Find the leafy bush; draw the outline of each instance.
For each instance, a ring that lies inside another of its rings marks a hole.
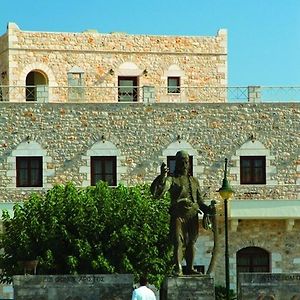
[[[227,299],[226,294],[226,288],[222,286],[215,286],[215,299],[218,300],[236,300],[237,298],[235,292],[231,289],[229,292],[229,299]]]
[[[1,282],[9,282],[13,274],[23,274],[23,270],[20,265],[20,261],[39,259],[38,274],[74,274],[133,273],[137,278],[140,274],[147,273],[150,281],[159,286],[164,276],[170,272],[171,264],[171,250],[168,238],[169,228],[169,216],[168,212],[169,202],[168,196],[160,200],[153,200],[148,185],[143,185],[132,187],[119,186],[115,188],[108,187],[106,183],[100,182],[94,187],[89,187],[82,189],[77,188],[71,183],[55,186],[44,195],[33,194],[23,205],[15,204],[14,209],[14,217],[10,217],[8,212],[4,212],[2,218],[5,230],[1,237],[0,246],[5,251],[0,256]]]

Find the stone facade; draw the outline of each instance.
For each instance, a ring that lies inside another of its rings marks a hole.
[[[238,186],[235,199],[298,199],[296,182],[299,175],[297,168],[299,164],[298,155],[299,104],[293,104],[210,104],[154,104],[150,105],[136,104],[66,104],[0,103],[1,145],[1,178],[0,185],[2,201],[11,201],[18,198],[20,189],[16,189],[12,173],[14,169],[13,158],[27,148],[46,157],[44,169],[48,171],[44,180],[44,187],[48,188],[57,183],[72,181],[79,186],[86,186],[87,174],[82,168],[87,165],[87,156],[96,144],[105,151],[114,151],[119,158],[120,177],[118,181],[130,185],[143,182],[150,182],[157,174],[160,162],[167,154],[166,150],[172,145],[173,153],[179,148],[185,148],[196,157],[194,169],[203,187],[211,186],[214,191],[219,185],[223,175],[223,162],[226,155],[230,160],[230,178],[233,185]],[[271,162],[274,171],[270,176],[274,179],[265,185],[240,185],[235,174],[231,169],[236,170],[236,156],[244,144],[248,143],[253,132],[255,132],[256,140],[265,146],[274,158]]]
[[[229,179],[236,191],[234,200],[256,200],[263,201],[282,200],[290,203],[299,199],[299,155],[298,151],[299,139],[299,104],[257,104],[253,103],[241,104],[141,104],[84,104],[0,103],[0,113],[1,139],[0,143],[1,165],[0,196],[2,202],[10,202],[23,201],[33,190],[43,192],[55,184],[73,181],[78,186],[86,186],[89,182],[89,157],[96,151],[118,156],[118,183],[129,185],[146,182],[150,183],[159,171],[160,163],[179,149],[187,149],[194,158],[194,172],[201,184],[204,193],[209,189],[207,199],[217,199],[220,216],[218,236],[220,243],[220,249],[215,276],[216,283],[222,283],[224,272],[223,246],[224,242],[224,234],[222,217],[223,205],[216,190],[220,187],[223,176],[224,157],[229,157]],[[299,237],[300,221],[298,216],[293,218],[291,227],[287,226],[288,216],[269,220],[265,219],[254,220],[248,219],[236,220],[235,229],[230,231],[230,263],[232,287],[235,287],[236,273],[236,254],[238,250],[253,246],[263,248],[271,253],[271,267],[274,272],[294,272],[299,270],[300,247],[297,241]],[[237,179],[237,156],[249,142],[268,150],[272,169],[271,176],[272,180],[264,185],[241,185]],[[15,175],[14,163],[16,155],[21,155],[23,151],[39,154],[46,158],[44,168],[44,186],[40,188],[17,188],[14,181]],[[211,232],[202,232],[197,244],[198,249],[196,263],[208,268],[213,245]]]
[[[224,237],[223,204],[216,190],[221,186],[225,156],[229,159],[229,179],[236,192],[229,208],[230,229],[229,238],[230,279],[232,288],[236,288],[237,270],[237,253],[242,249],[253,247],[264,249],[269,255],[271,272],[299,272],[300,262],[300,247],[299,243],[300,215],[298,211],[300,195],[299,187],[300,181],[299,139],[300,119],[299,103],[234,103],[226,103],[225,95],[218,96],[207,94],[185,98],[160,93],[159,87],[166,88],[168,76],[180,76],[182,87],[214,87],[225,88],[227,84],[227,62],[226,31],[220,30],[216,37],[136,36],[118,33],[112,34],[101,34],[93,32],[75,33],[50,33],[21,31],[16,25],[10,23],[6,34],[0,37],[0,63],[1,83],[10,85],[9,96],[5,98],[5,88],[1,89],[3,99],[10,102],[0,102],[0,201],[4,204],[24,201],[31,191],[43,193],[57,183],[72,181],[81,188],[91,183],[91,156],[116,156],[117,182],[132,185],[152,181],[159,172],[160,164],[179,150],[187,150],[193,157],[193,174],[198,178],[207,200],[213,199],[217,200],[219,223],[218,231],[219,249],[214,277],[215,283],[224,285]],[[42,188],[16,187],[16,157],[27,156],[43,156],[43,168]],[[240,184],[240,157],[261,155],[266,158],[266,184]],[[136,76],[148,100],[135,103],[111,103],[119,101],[111,92],[117,89],[119,76]],[[202,230],[197,243],[196,264],[208,269],[213,247],[212,233]],[[25,89],[27,76],[32,71],[36,72],[36,82],[39,101],[26,103]],[[75,79],[69,75],[79,75],[82,85],[70,90],[69,84]],[[240,203],[251,203],[252,210],[244,209],[244,214],[238,214]],[[74,95],[84,96],[84,103],[75,103]]]
[[[95,32],[69,33],[29,32],[20,30],[16,24],[9,23],[7,33],[0,38],[0,55],[4,57],[3,62],[0,66],[0,73],[6,71],[3,82],[15,87],[14,91],[10,91],[10,101],[25,102],[25,95],[22,89],[26,84],[27,75],[32,71],[36,72],[43,80],[38,84],[49,86],[49,99],[43,99],[42,102],[60,102],[75,101],[74,97],[70,97],[70,77],[80,75],[80,85],[84,86],[84,90],[86,102],[117,102],[116,92],[120,75],[137,77],[137,87],[152,86],[157,86],[156,97],[158,101],[168,102],[189,101],[199,101],[194,87],[225,87],[227,83],[227,30],[219,30],[218,34],[214,37],[160,36],[138,35],[131,35],[123,33],[102,34]],[[166,94],[167,79],[170,75],[180,77],[181,95]],[[206,101],[212,101],[208,92],[203,91],[206,95]],[[225,102],[225,95],[221,95],[219,101]]]

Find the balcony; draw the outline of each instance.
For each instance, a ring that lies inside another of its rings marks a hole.
[[[10,86],[0,85],[0,101],[12,102],[69,103],[114,103],[118,102],[129,103],[208,103],[248,103],[287,102],[300,102],[300,87],[262,87],[258,86],[240,87],[179,87],[176,89],[171,89],[167,87],[147,86],[122,86],[118,87],[82,86],[49,86],[45,85],[27,86]]]
[[[296,219],[299,220],[300,218],[300,200],[231,200],[229,208],[229,216],[231,228],[232,231],[236,231],[238,226],[239,220],[285,220],[285,227],[288,231],[293,229]]]

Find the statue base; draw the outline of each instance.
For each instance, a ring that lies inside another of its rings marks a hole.
[[[254,299],[300,299],[300,273],[240,273],[238,283],[239,281],[238,291],[239,299],[247,300]]]
[[[111,299],[126,300],[131,299],[133,283],[133,275],[129,274],[105,274],[103,275],[21,275],[17,275],[13,277],[14,295],[14,300],[76,300],[82,300],[86,299],[93,300],[113,300]]]
[[[214,279],[208,275],[202,275],[198,276],[190,276],[168,277],[163,282],[160,292],[160,300],[176,300],[180,299],[197,300],[215,300]]]

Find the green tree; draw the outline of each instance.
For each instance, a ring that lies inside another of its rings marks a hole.
[[[8,212],[4,212],[2,217],[4,228],[5,228],[0,240],[0,247],[4,249],[0,257],[0,268],[3,272],[0,276],[0,281],[9,282],[13,274],[24,274],[20,261],[39,259],[38,274],[60,274],[133,273],[137,278],[140,274],[147,273],[151,282],[159,286],[164,276],[171,271],[171,250],[168,238],[169,230],[169,200],[168,196],[160,200],[153,200],[148,185],[142,185],[131,187],[120,185],[115,188],[109,188],[105,182],[99,182],[95,187],[77,188],[71,183],[55,186],[44,195],[33,194],[22,205],[16,204],[14,208],[14,216],[10,217]]]

